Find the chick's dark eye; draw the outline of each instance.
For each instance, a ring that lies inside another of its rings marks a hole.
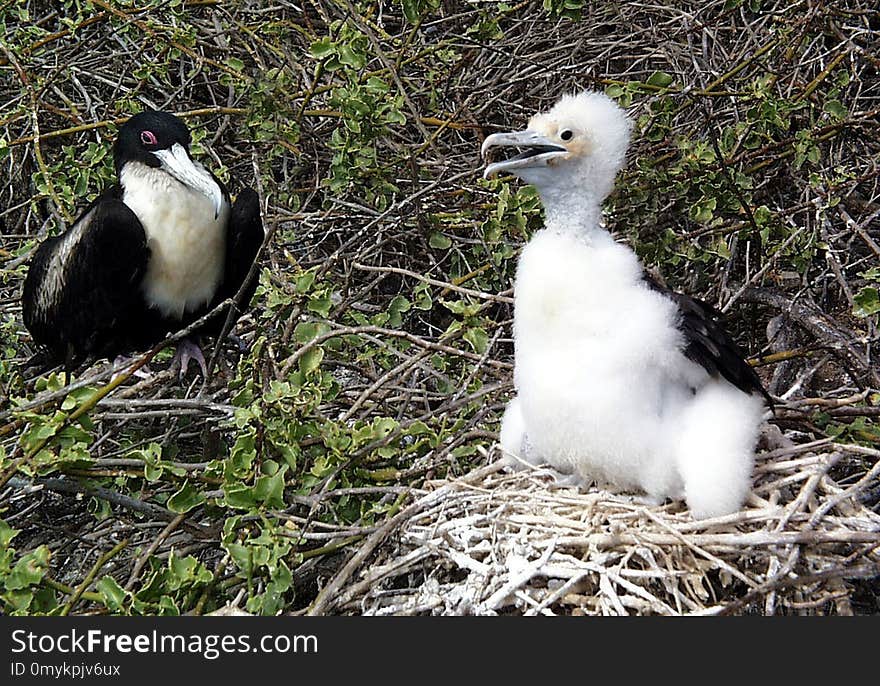
[[[566,141],[571,140],[573,136],[573,132],[570,130],[563,130],[560,134],[560,138],[564,141]]]
[[[157,139],[154,133],[148,130],[141,131],[140,138],[144,145],[157,145]]]

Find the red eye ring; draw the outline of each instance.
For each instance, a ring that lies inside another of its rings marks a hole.
[[[143,130],[140,135],[140,138],[143,144],[148,145],[157,145],[157,139],[154,133],[148,130]]]

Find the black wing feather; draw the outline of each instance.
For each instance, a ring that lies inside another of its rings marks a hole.
[[[38,344],[46,347],[55,359],[63,361],[69,366],[88,357],[111,356],[127,350],[141,337],[139,332],[145,309],[140,288],[150,254],[143,228],[137,217],[120,199],[121,189],[114,187],[100,196],[63,235],[45,241],[38,249],[25,279],[23,295],[23,315],[25,324]],[[56,256],[71,232],[82,230],[82,235],[70,252],[65,268],[59,272],[60,264]]]
[[[240,302],[241,310],[234,315],[236,320],[253,297],[258,281],[258,274],[254,274],[253,278],[247,279],[264,237],[258,194],[248,187],[238,195],[231,208],[226,231],[226,253],[223,279],[214,297],[205,308],[193,313],[190,321],[199,318],[216,307],[225,300],[235,297],[247,278]],[[203,326],[197,332],[204,335],[219,335],[227,318],[229,308],[222,308]]]
[[[744,354],[723,327],[723,315],[709,304],[701,300],[669,290],[648,274],[644,274],[643,279],[650,288],[675,302],[681,315],[678,326],[686,341],[684,353],[688,359],[700,365],[713,377],[722,377],[744,392],[750,394],[757,392],[763,395],[772,408],[773,402],[754,369],[745,360]]]
[[[258,194],[248,187],[239,193],[231,209],[227,230],[226,258],[223,281],[213,302],[212,307],[229,298],[234,298],[244,284],[244,290],[240,301],[242,309],[247,306],[255,293],[258,280],[257,272],[245,283],[263,240],[264,234],[260,211]]]

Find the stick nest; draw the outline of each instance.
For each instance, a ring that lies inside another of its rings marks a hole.
[[[545,614],[653,615],[800,612],[852,613],[850,579],[877,575],[880,516],[862,505],[860,497],[880,469],[880,463],[850,486],[834,477],[834,467],[850,447],[827,444],[812,450],[794,447],[763,454],[758,460],[754,491],[745,509],[733,515],[695,522],[680,502],[652,507],[633,495],[592,488],[585,492],[558,482],[558,475],[542,468],[509,473],[497,461],[452,481],[430,483],[391,526],[376,533],[371,542],[376,547],[331,602],[336,611],[376,615]]]

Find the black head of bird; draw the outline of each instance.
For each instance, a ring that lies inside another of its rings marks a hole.
[[[114,147],[114,159],[117,175],[121,178],[126,165],[142,165],[164,171],[183,184],[207,196],[212,201],[216,219],[223,201],[222,191],[211,174],[200,164],[193,161],[189,150],[191,135],[185,124],[177,117],[169,113],[157,111],[146,111],[133,116],[120,129]]]

